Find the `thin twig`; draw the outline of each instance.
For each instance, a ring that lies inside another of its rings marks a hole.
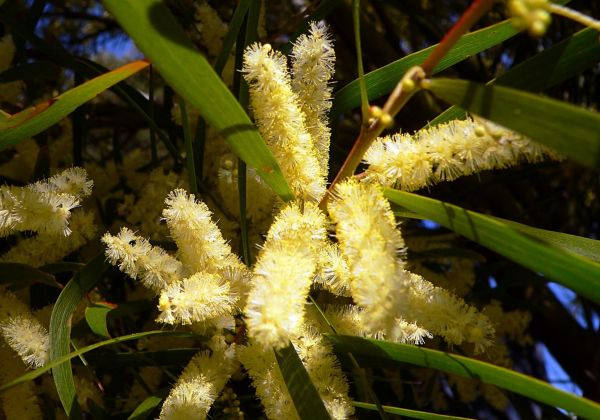
[[[477,21],[493,6],[493,0],[474,0],[470,6],[428,57],[421,67],[422,71],[411,69],[400,81],[388,99],[383,109],[384,113],[393,118],[409,100],[416,91],[414,88],[406,89],[408,85],[405,81],[410,80],[417,86],[423,78],[431,73],[441,60],[451,49],[454,45],[471,27]],[[376,120],[369,126],[362,125],[359,135],[355,142],[353,147],[331,185],[328,192],[320,203],[322,210],[326,207],[327,201],[336,184],[346,178],[352,176],[361,161],[364,154],[375,140],[386,127],[381,118]]]

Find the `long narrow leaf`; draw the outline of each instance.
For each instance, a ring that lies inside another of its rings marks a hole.
[[[276,357],[288,390],[291,396],[298,414],[302,420],[331,419],[319,394],[295,349],[291,343],[287,347],[275,352]]]
[[[183,337],[181,338],[195,337],[195,334],[187,332],[167,331],[155,330],[130,334],[103,341],[84,347],[55,359],[40,368],[30,371],[23,375],[0,386],[0,393],[21,383],[29,381],[34,379],[53,369],[53,375],[56,375],[56,367],[75,358],[88,352],[105,346],[154,336],[173,337]]]
[[[234,153],[256,169],[259,174],[272,189],[281,197],[287,200],[292,198],[293,194],[282,174],[278,164],[255,127],[229,90],[200,52],[194,48],[175,18],[161,0],[107,0],[103,3],[133,39],[141,50],[147,55],[166,81],[172,86],[175,91],[199,110],[203,117],[217,129],[228,141]]]
[[[470,420],[469,418],[446,415],[401,408],[399,407],[386,406],[382,406],[383,410],[387,413],[394,414],[411,418],[426,420]],[[377,406],[374,404],[353,401],[352,403],[355,407],[373,411],[377,411]]]
[[[600,263],[600,241],[579,236],[536,228],[498,217],[488,216],[508,225],[522,233],[567,251],[575,253],[581,256]]]
[[[475,212],[444,202],[410,193],[391,189],[385,189],[384,194],[390,201],[422,215],[512,260],[572,289],[580,295],[600,304],[600,264],[569,251],[562,249],[547,241],[539,235],[533,235],[522,228],[518,230],[510,223]]]
[[[501,22],[473,32],[463,36],[433,70],[433,75],[454,65],[474,55],[501,43],[519,33],[509,20]],[[375,99],[391,92],[407,70],[414,66],[421,65],[438,44],[416,52],[384,66],[365,75],[369,100]],[[333,102],[331,113],[333,122],[338,116],[360,105],[360,93],[358,80],[354,80],[345,86],[336,93]],[[553,3],[564,5],[571,0],[558,0]]]
[[[336,353],[342,355],[350,352],[360,359],[363,366],[374,362],[382,362],[389,367],[391,363],[408,364],[431,368],[468,378],[474,378],[549,405],[562,408],[584,418],[593,419],[600,418],[600,404],[555,388],[549,384],[529,376],[504,368],[474,359],[458,355],[406,344],[400,344],[356,337],[326,334],[327,338],[333,343]]]
[[[488,82],[488,86],[493,84],[522,89],[527,91],[536,92],[541,91],[577,75],[583,71],[590,68],[600,60],[600,43],[597,42],[598,34],[594,29],[588,28],[573,35],[510,69],[506,73]],[[453,119],[464,118],[465,112],[460,107],[453,105],[429,123],[429,125],[439,124]]]
[[[162,398],[155,396],[150,396],[143,401],[126,420],[144,420],[148,418],[152,413],[159,406],[162,401]]]
[[[43,131],[58,122],[86,102],[92,99],[100,93],[119,82],[147,67],[149,62],[143,61],[135,61],[86,82],[50,100],[12,115],[7,120],[0,122],[0,149],[13,145],[24,139],[29,138]]]
[[[542,144],[546,145],[569,157],[587,166],[594,168],[600,166],[600,114],[563,102],[538,95],[500,86],[488,86],[478,83],[452,79],[432,79],[424,85],[437,96],[468,111],[519,132]]]
[[[103,254],[99,254],[83,268],[75,274],[62,291],[55,304],[51,315],[49,332],[50,336],[50,363],[28,374],[44,369],[40,374],[53,367],[53,377],[59,397],[67,415],[75,418],[82,417],[76,401],[76,394],[70,359],[64,357],[69,354],[70,347],[71,317],[77,306],[86,293],[97,281],[101,277],[108,267]],[[21,382],[21,377],[4,385],[0,390],[7,388],[9,384]]]

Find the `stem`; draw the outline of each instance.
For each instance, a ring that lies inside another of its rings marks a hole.
[[[435,68],[440,61],[450,50],[454,45],[470,28],[480,18],[492,7],[494,0],[474,0],[467,10],[450,30],[422,65],[420,70],[414,68],[408,71],[398,84],[386,102],[383,111],[393,118],[403,107],[417,89],[407,89],[403,87],[405,80],[411,80],[418,86],[419,82]],[[341,168],[329,188],[328,192],[320,203],[320,208],[324,210],[330,195],[337,183],[346,178],[352,176],[360,163],[364,154],[385,128],[379,118],[369,126],[362,126],[359,135]],[[361,105],[362,107],[363,94],[361,85]]]
[[[358,76],[361,100],[361,108],[363,125],[367,125],[369,117],[369,108],[368,97],[365,80],[364,79],[364,70],[362,58],[362,54],[360,30],[360,0],[353,0],[353,23],[357,61]]]
[[[441,60],[461,37],[493,6],[494,0],[474,0],[469,7],[461,17],[444,37],[438,45],[421,66],[427,75],[431,74],[433,70]]]
[[[150,119],[154,120],[155,113],[154,96],[154,72],[153,67],[151,64],[149,67],[149,111],[149,115]],[[152,125],[150,125],[150,135],[151,153],[151,157],[152,167],[155,168],[158,166],[157,150],[156,137],[156,131]]]
[[[585,26],[590,27],[600,32],[600,21],[596,20],[591,17],[577,11],[564,6],[561,6],[550,2],[547,6],[548,9],[551,13],[565,17],[577,22]]]
[[[186,105],[184,99],[178,96],[178,101],[181,114],[184,138],[186,157],[186,166],[188,174],[188,180],[190,192],[194,194],[198,194],[198,185],[196,177],[196,172],[195,168],[193,140],[191,136]]]

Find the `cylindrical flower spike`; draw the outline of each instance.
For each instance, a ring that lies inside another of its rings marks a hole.
[[[301,110],[297,97],[292,90],[285,57],[281,53],[273,51],[269,45],[253,44],[246,49],[243,68],[244,76],[249,85],[251,105],[257,125],[267,144],[275,156],[286,178],[297,197],[306,200],[319,201],[325,193],[325,174],[317,158],[317,153],[306,123],[305,116]]]
[[[337,185],[335,192],[335,199],[330,201],[328,207],[332,220],[337,223],[336,234],[340,249],[347,259],[352,278],[350,282],[352,295],[356,303],[364,309],[365,328],[369,331],[389,330],[393,324],[397,313],[398,296],[401,284],[395,275],[398,262],[397,253],[405,244],[396,228],[396,223],[387,201],[377,187],[360,183],[352,179]]]
[[[522,161],[533,163],[547,159],[559,159],[558,155],[550,149],[535,143],[517,133],[488,122],[478,122],[469,119],[452,121],[419,131],[413,135],[405,134],[398,134],[377,139],[365,154],[364,159],[369,166],[365,173],[365,179],[369,182],[373,181],[386,186],[393,186],[408,191],[419,189],[443,181],[450,181],[462,176],[485,170],[506,168]]]
[[[159,420],[175,420],[202,419],[206,418],[211,406],[239,364],[235,359],[235,345],[227,346],[221,336],[212,340],[212,354],[206,351],[201,352],[194,356],[188,364],[165,400],[160,415]]]
[[[269,232],[254,269],[254,282],[248,298],[246,311],[249,336],[266,349],[272,347],[280,348],[286,346],[291,338],[298,335],[304,323],[304,309],[307,297],[317,266],[317,250],[325,245],[326,233],[324,216],[315,204],[305,203],[302,210],[296,202],[285,207],[276,218]]]
[[[248,371],[249,375],[252,379],[256,392],[262,403],[267,417],[271,419],[279,419],[300,420],[280,370],[274,353],[271,349],[266,350],[262,345],[252,342],[245,346],[239,346],[237,349],[237,357]]]
[[[36,319],[31,316],[16,316],[8,319],[0,323],[0,332],[8,344],[22,359],[30,368],[37,368],[42,366],[49,361],[49,335],[47,331]]]
[[[182,189],[176,189],[170,193],[165,201],[167,206],[163,211],[163,216],[178,247],[178,258],[192,273],[202,271],[213,273],[228,265],[227,258],[231,256],[231,248],[224,240],[219,229],[211,219],[212,214],[205,203],[195,200],[195,196]]]
[[[233,312],[235,297],[231,295],[229,283],[224,281],[221,277],[212,274],[199,272],[181,281],[173,283],[165,288],[160,295],[159,304],[160,315],[157,321],[172,324],[189,324],[193,322],[200,322]]]
[[[321,169],[325,175],[328,171],[330,136],[330,130],[328,124],[328,113],[331,106],[331,95],[332,89],[329,83],[334,72],[335,54],[330,34],[324,24],[312,22],[310,26],[309,35],[301,35],[296,41],[292,50],[292,88],[298,97],[300,107],[306,118],[306,125],[314,144]]]
[[[162,248],[153,246],[144,238],[137,236],[129,228],[122,228],[117,236],[113,236],[107,233],[101,238],[107,247],[105,253],[111,264],[118,265],[119,269],[134,279],[140,277],[143,284],[158,294],[170,284],[181,279],[185,272],[181,263],[173,257],[166,253]]]

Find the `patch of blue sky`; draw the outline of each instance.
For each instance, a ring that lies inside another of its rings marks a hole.
[[[600,327],[600,318],[597,313],[592,310],[590,315],[591,319],[591,326],[588,325],[588,321],[585,316],[582,306],[576,298],[577,296],[575,292],[557,283],[552,282],[548,282],[548,288],[550,289],[557,299],[573,317],[583,328],[590,329],[590,326],[593,331],[597,331]]]

